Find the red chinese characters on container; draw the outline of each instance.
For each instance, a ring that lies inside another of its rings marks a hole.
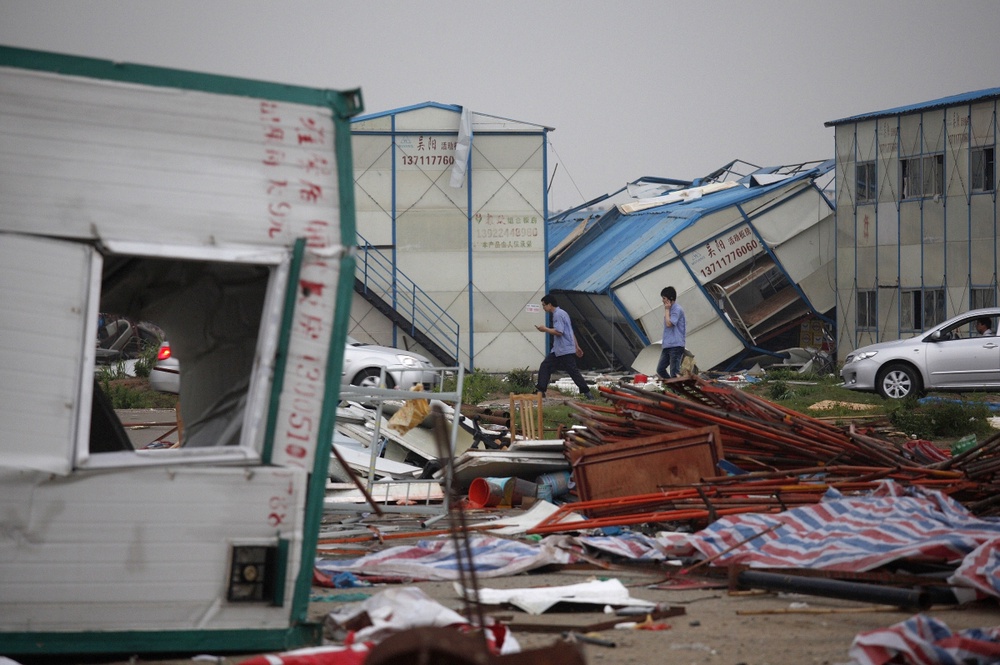
[[[304,468],[315,438],[320,419],[325,387],[326,361],[324,353],[304,353],[290,359],[290,374],[286,374],[286,384],[282,399],[290,399],[290,407],[282,422],[281,438],[286,464],[297,465]],[[332,318],[328,299],[332,291],[334,272],[326,261],[315,259],[304,264],[299,284],[295,318],[292,330],[293,348],[321,348],[328,335],[328,327]]]
[[[269,179],[264,183],[266,232],[269,239],[287,244],[297,238],[305,237],[307,248],[300,271],[290,329],[287,363],[275,438],[274,457],[276,463],[304,468],[310,465],[316,445],[326,387],[327,358],[339,264],[332,264],[311,250],[326,248],[339,242],[333,198],[336,194],[329,131],[322,116],[310,117],[276,102],[260,102],[259,112],[262,163],[268,167]],[[270,520],[284,520],[280,503],[276,501]]]
[[[320,146],[326,144],[326,133],[324,128],[319,124],[315,118],[305,117],[299,117],[299,124],[295,129],[297,145],[305,145]]]
[[[327,130],[316,117],[299,116],[289,126],[285,122],[286,114],[279,103],[263,100],[259,106],[259,115],[263,148],[262,163],[275,171],[275,175],[266,182],[265,189],[267,200],[267,237],[273,240],[286,235],[297,235],[288,226],[298,206],[312,206],[329,203],[324,184],[317,177],[332,175],[330,161],[323,152],[328,146]],[[288,155],[293,155],[294,163],[290,163]],[[303,174],[296,178],[292,174]]]
[[[287,488],[283,493],[272,495],[268,501],[268,506],[269,512],[267,518],[267,523],[272,527],[277,527],[283,524],[287,519],[290,505],[289,499],[295,495],[293,482],[289,481]]]

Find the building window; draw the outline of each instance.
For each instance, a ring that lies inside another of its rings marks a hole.
[[[857,294],[857,330],[877,330],[877,292],[873,290],[860,291],[860,289]]]
[[[871,203],[875,201],[877,196],[876,167],[874,160],[867,162],[861,162],[856,165],[856,203],[860,204],[865,203]]]
[[[944,158],[942,153],[917,157],[913,157],[900,160],[900,190],[902,199],[923,198],[929,198],[943,194],[944,188]]]
[[[901,295],[901,310],[900,331],[922,331],[943,321],[945,317],[945,295],[943,287],[938,289],[924,289],[902,290]]]
[[[995,188],[995,163],[994,159],[995,150],[993,146],[988,147],[976,148],[971,150],[971,179],[972,191],[983,192],[992,192]]]
[[[993,287],[983,287],[975,288],[970,289],[970,309],[976,309],[992,307],[996,306],[996,289]]]

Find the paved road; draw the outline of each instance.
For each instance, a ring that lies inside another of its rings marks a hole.
[[[144,448],[150,444],[158,441],[171,446],[178,441],[178,434],[176,428],[176,412],[172,409],[123,409],[116,412],[131,440],[133,445],[137,449]]]

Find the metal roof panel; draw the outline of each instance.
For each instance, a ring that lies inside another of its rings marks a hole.
[[[575,291],[593,293],[603,293],[622,275],[647,256],[668,242],[682,230],[694,224],[703,216],[725,208],[752,200],[797,180],[812,179],[832,168],[832,162],[828,161],[815,168],[796,172],[785,178],[769,183],[754,182],[754,186],[739,186],[712,193],[689,202],[676,202],[624,215],[616,206],[601,217],[569,248],[552,262],[549,278],[549,289],[555,291]],[[751,175],[743,179],[744,185],[751,184]]]

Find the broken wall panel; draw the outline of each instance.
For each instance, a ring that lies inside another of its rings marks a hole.
[[[568,456],[580,499],[585,501],[653,493],[670,486],[685,485],[699,482],[704,478],[718,475],[717,464],[724,457],[719,427],[709,426],[676,432],[650,436],[593,447],[569,451]]]

